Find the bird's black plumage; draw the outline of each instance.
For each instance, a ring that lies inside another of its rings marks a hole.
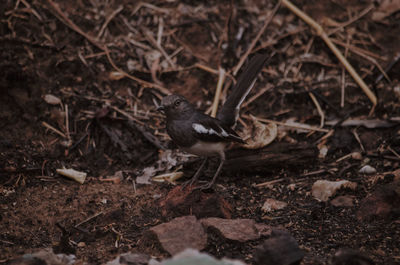
[[[225,159],[225,147],[230,142],[246,143],[240,137],[232,128],[236,122],[240,106],[247,95],[253,86],[258,75],[269,57],[266,55],[256,54],[250,61],[246,68],[239,77],[231,92],[216,118],[207,115],[199,111],[188,101],[183,96],[177,95],[170,95],[162,99],[159,109],[165,112],[166,118],[166,128],[169,135],[176,144],[185,151],[194,154],[207,157],[214,155],[219,155],[221,159],[220,164],[211,182],[204,188],[209,188],[214,182],[221,169]],[[192,183],[196,180],[205,163],[203,163],[190,182]]]

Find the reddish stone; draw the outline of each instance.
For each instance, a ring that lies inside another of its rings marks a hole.
[[[360,220],[383,219],[387,219],[397,217],[400,211],[400,182],[398,181],[384,186],[378,189],[373,192],[368,196],[361,201],[359,209],[357,213],[357,218]]]
[[[151,228],[147,233],[147,238],[153,238],[148,235],[155,235],[162,248],[166,251],[172,255],[174,255],[188,248],[200,250],[204,249],[207,243],[207,236],[201,223],[197,220],[195,216],[186,216],[182,217],[178,217],[167,223],[164,223]]]
[[[225,219],[212,217],[210,218],[206,218],[201,220],[201,222],[206,229],[210,228],[217,231],[223,238],[235,241],[244,242],[258,239],[262,236],[269,235],[271,231],[271,227],[267,225],[263,224],[257,224],[254,220],[250,219]]]
[[[167,196],[160,203],[161,210],[163,216],[174,216],[193,215],[198,218],[211,217],[231,218],[231,214],[232,208],[230,204],[219,195],[215,193],[206,193],[200,190],[193,190],[190,186],[183,189],[179,185],[169,192]]]

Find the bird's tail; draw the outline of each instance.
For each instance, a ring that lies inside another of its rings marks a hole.
[[[259,73],[262,69],[268,59],[272,57],[265,54],[255,54],[251,59],[246,68],[241,74],[238,79],[231,92],[227,98],[225,103],[217,114],[217,118],[226,126],[233,127],[236,123],[241,105],[248,94],[254,85],[257,77]]]

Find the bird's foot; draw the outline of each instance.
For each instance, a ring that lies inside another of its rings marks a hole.
[[[181,190],[183,190],[187,187],[190,187],[191,188],[196,181],[196,179],[192,178],[182,183],[181,188]]]
[[[197,189],[202,190],[207,190],[211,188],[212,188],[212,187],[214,183],[215,182],[209,181],[211,182],[207,182],[203,185],[198,186],[193,189],[194,190],[199,190]]]

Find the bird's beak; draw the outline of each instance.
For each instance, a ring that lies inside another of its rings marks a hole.
[[[162,112],[166,111],[165,110],[165,107],[162,105],[161,105],[157,107],[157,111]]]

